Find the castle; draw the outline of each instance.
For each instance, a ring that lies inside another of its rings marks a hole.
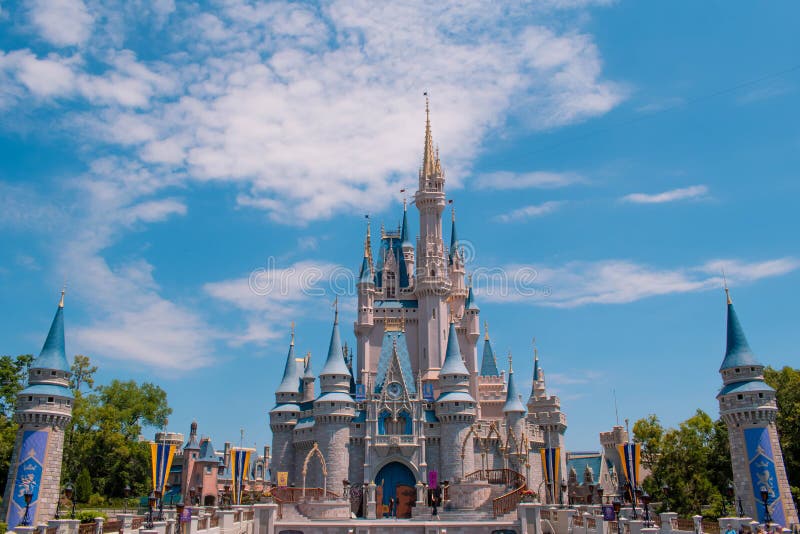
[[[367,494],[366,502],[398,502],[398,514],[404,513],[411,502],[421,502],[423,487],[448,482],[453,493],[479,471],[504,469],[550,502],[560,502],[560,482],[544,485],[541,449],[563,448],[567,421],[557,396],[547,396],[544,375],[537,358],[527,400],[517,388],[510,355],[508,375],[499,371],[488,331],[484,331],[481,362],[479,366],[480,310],[466,276],[464,252],[457,237],[455,214],[452,218],[449,245],[445,245],[441,218],[446,205],[444,171],[432,138],[429,109],[426,102],[425,140],[418,189],[412,200],[419,213],[419,235],[413,244],[405,202],[401,227],[396,232],[382,230],[375,258],[368,223],[357,289],[357,318],[353,329],[358,344],[354,355],[341,344],[337,310],[326,360],[319,376],[320,394],[315,394],[315,378],[308,357],[297,357],[292,335],[282,380],[275,393],[277,403],[269,412],[273,435],[271,473],[273,484],[319,488],[341,494],[344,484]],[[565,454],[560,454],[560,473],[565,476]]]

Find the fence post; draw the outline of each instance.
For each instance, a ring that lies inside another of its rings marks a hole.
[[[702,516],[700,515],[694,515],[692,517],[694,524],[695,533],[698,534],[702,534],[703,532],[702,521]]]
[[[103,534],[103,530],[104,518],[102,517],[96,517],[94,518],[95,526],[95,534]]]

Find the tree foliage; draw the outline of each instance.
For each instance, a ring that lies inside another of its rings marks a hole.
[[[82,503],[87,503],[92,493],[92,481],[91,476],[87,467],[83,467],[74,484],[75,500]]]
[[[789,481],[796,500],[800,500],[800,370],[786,366],[779,370],[767,367],[764,374],[766,382],[776,390],[778,413],[776,424],[783,453]]]
[[[677,429],[664,429],[656,416],[652,415],[636,422],[633,429],[635,440],[642,443],[643,462],[652,474],[644,482],[645,490],[652,495],[653,499],[662,502],[667,499],[672,510],[686,516],[700,513],[702,508],[703,514],[711,517],[718,516],[721,512],[723,495],[732,476],[726,429],[721,421],[714,422],[703,410],[698,410],[694,416],[681,423]],[[663,489],[665,485],[669,488],[666,495]]]
[[[27,379],[27,372],[33,359],[33,355],[25,354],[14,357],[8,356],[0,356],[0,495],[4,494],[6,482],[17,431],[17,425],[13,420],[13,416],[17,395],[24,387]]]
[[[93,490],[107,497],[119,497],[124,495],[124,487],[129,484],[135,493],[144,494],[148,491],[150,472],[150,460],[148,443],[138,441],[144,427],[161,427],[171,411],[168,405],[165,391],[152,383],[114,380],[108,384],[94,387],[93,375],[96,369],[86,357],[76,357],[72,367],[73,373],[82,375],[80,380],[74,380],[72,385],[75,397],[71,427],[67,430],[64,464],[61,477],[65,480],[74,480],[85,466],[88,470]]]

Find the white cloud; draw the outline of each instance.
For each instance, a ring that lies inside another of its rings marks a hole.
[[[499,214],[493,218],[496,222],[506,223],[522,221],[530,218],[542,216],[552,213],[562,207],[566,203],[562,201],[550,201],[536,205],[531,205],[509,211],[508,213]]]
[[[57,46],[81,45],[90,37],[92,29],[93,18],[82,0],[32,0],[30,15],[33,23],[39,32],[42,38]]]
[[[478,176],[472,184],[479,189],[511,190],[532,188],[547,189],[553,189],[586,182],[582,176],[576,173],[566,172],[561,173],[540,171],[523,173],[517,173],[505,171],[498,171]]]
[[[741,285],[764,278],[783,275],[800,268],[800,260],[791,257],[757,262],[750,262],[734,259],[718,259],[696,266],[670,269],[658,268],[625,260],[609,260],[590,262],[571,262],[561,266],[508,265],[501,270],[508,281],[501,291],[492,285],[478,286],[475,290],[484,298],[491,301],[524,302],[538,305],[568,308],[592,304],[624,304],[655,296],[695,292],[721,288],[723,283],[721,272],[723,267],[729,283]],[[488,281],[492,284],[498,282],[496,277]]]
[[[626,195],[620,199],[624,202],[643,204],[651,204],[664,203],[682,200],[695,200],[705,198],[709,190],[707,186],[703,185],[695,185],[654,194],[636,193]]]

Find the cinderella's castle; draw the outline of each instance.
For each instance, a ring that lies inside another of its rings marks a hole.
[[[375,256],[368,225],[357,288],[358,306],[354,331],[357,343],[355,354],[341,345],[337,312],[326,360],[319,376],[320,390],[317,395],[310,357],[297,357],[292,336],[282,380],[276,392],[276,406],[269,412],[273,438],[271,471],[274,483],[327,489],[341,494],[344,481],[373,491],[367,500],[418,499],[425,484],[449,481],[452,493],[477,470],[506,469],[525,478],[528,487],[544,495],[540,449],[562,447],[567,417],[561,412],[559,399],[546,393],[543,371],[535,361],[534,378],[523,390],[516,387],[510,356],[508,376],[499,369],[488,333],[485,329],[479,365],[480,311],[466,278],[464,250],[460,247],[453,215],[448,247],[443,234],[442,215],[446,205],[444,172],[432,138],[427,104],[423,160],[414,202],[419,213],[420,231],[415,243],[409,231],[408,210],[404,207],[402,226],[395,232],[382,231]]]

